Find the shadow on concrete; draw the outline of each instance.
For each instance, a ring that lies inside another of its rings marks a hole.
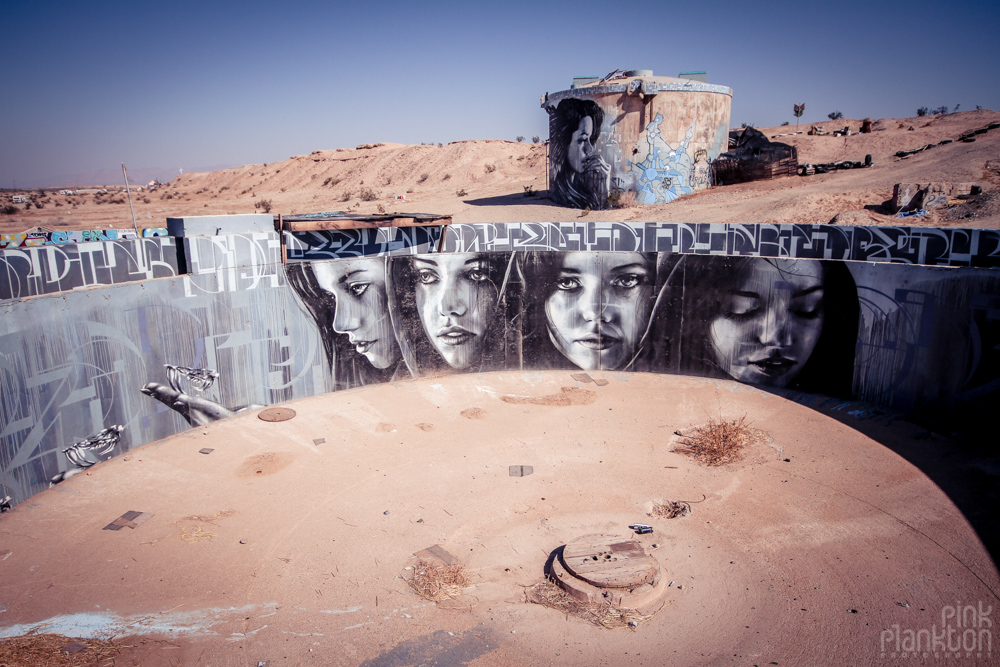
[[[764,390],[813,409],[869,437],[897,454],[919,469],[943,491],[965,516],[992,558],[994,565],[1000,563],[1000,442],[995,428],[988,423],[990,415],[971,416],[967,414],[948,416],[939,412],[902,412],[861,402],[787,390],[758,387]]]
[[[548,191],[542,190],[531,196],[527,196],[523,193],[513,193],[505,195],[475,199],[465,199],[464,203],[476,206],[507,206],[536,205],[556,207],[557,205],[548,198]]]

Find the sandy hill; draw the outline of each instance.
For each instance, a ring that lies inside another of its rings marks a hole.
[[[986,165],[1000,156],[1000,129],[977,135],[975,143],[937,144],[1000,120],[998,111],[980,110],[938,116],[876,120],[874,132],[859,135],[860,119],[844,119],[818,124],[830,131],[848,126],[851,136],[809,136],[807,124],[797,129],[793,126],[760,128],[767,136],[798,147],[799,163],[821,163],[846,160],[859,161],[872,154],[873,168],[713,188],[665,205],[589,213],[591,219],[639,221],[830,223],[833,219],[844,224],[914,224],[1000,227],[1000,174]],[[437,145],[373,144],[350,149],[322,150],[278,162],[203,173],[185,173],[157,191],[132,193],[140,226],[163,226],[167,216],[262,212],[265,200],[273,213],[301,213],[344,210],[361,213],[408,212],[451,214],[456,222],[557,221],[579,219],[583,212],[556,206],[546,198],[546,145],[494,140],[479,140]],[[132,225],[125,194],[61,196],[48,191],[39,201],[45,206],[0,217],[0,232],[20,231],[41,224],[55,229],[124,227]],[[896,219],[883,208],[896,183],[931,182],[978,182],[986,193],[979,201],[919,218]],[[929,144],[935,148],[902,159],[895,154]],[[526,197],[526,186],[540,194]]]

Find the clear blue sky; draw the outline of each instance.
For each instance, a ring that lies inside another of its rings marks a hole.
[[[73,2],[6,0],[0,7],[5,34],[0,42],[0,187],[30,186],[57,176],[103,169],[162,167],[171,169],[277,161],[298,154],[377,141],[412,143],[547,135],[547,117],[538,104],[541,93],[567,89],[574,75],[603,75],[616,68],[647,68],[671,77],[684,70],[707,70],[709,82],[733,87],[732,124],[776,125],[793,119],[792,105],[806,103],[805,123],[823,120],[834,109],[854,118],[914,115],[919,106],[1000,109],[1000,4],[994,0],[879,2],[554,2],[268,2],[246,1]]]

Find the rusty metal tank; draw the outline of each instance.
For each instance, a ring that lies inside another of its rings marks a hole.
[[[632,70],[623,72],[617,71],[603,78],[576,78],[572,88],[543,96],[541,105],[549,114],[549,192],[553,200],[564,206],[597,210],[634,201],[642,205],[662,204],[709,187],[710,163],[727,149],[732,89],[694,79],[654,76],[652,70]]]

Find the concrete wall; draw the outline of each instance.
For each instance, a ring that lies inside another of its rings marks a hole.
[[[648,80],[628,79],[621,83],[563,91],[550,96],[543,105],[550,115],[549,190],[554,200],[563,205],[578,208],[604,209],[612,205],[618,192],[632,193],[639,204],[652,205],[665,203],[709,187],[710,162],[728,149],[731,91],[726,87],[687,81],[653,78]]]
[[[356,230],[345,237],[309,235],[301,253],[343,258],[281,264],[276,233],[185,238],[189,274],[4,302],[0,328],[0,493],[18,501],[105,458],[246,408],[370,384],[438,373],[547,368],[597,372],[639,371],[727,378],[780,391],[816,393],[903,409],[944,409],[959,420],[964,412],[989,412],[1000,394],[1000,272],[995,269],[819,259],[863,255],[875,244],[901,262],[996,263],[996,237],[967,230],[885,229],[594,223],[526,223],[519,225],[455,225],[446,230],[443,253],[426,253],[427,229],[401,236],[387,230]],[[928,239],[950,239],[933,251]],[[717,254],[736,249],[746,256]]]

